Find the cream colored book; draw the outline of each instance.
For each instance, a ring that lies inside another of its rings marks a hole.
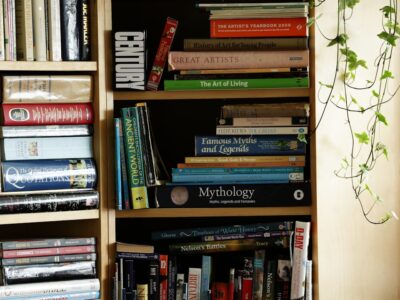
[[[15,11],[16,15],[16,21],[17,57],[18,60],[29,61],[34,61],[33,38],[33,25],[32,4],[32,0],[15,0],[16,7]]]
[[[31,76],[3,76],[3,103],[16,103],[20,102],[35,103],[66,103],[70,102],[79,103],[87,103],[92,101],[92,77],[89,75],[33,75]]]
[[[4,61],[5,60],[5,56],[4,39],[4,19],[3,4],[3,0],[0,0],[0,61]]]
[[[15,48],[16,50],[15,19],[15,0],[3,0],[3,4],[4,34],[5,59],[5,60],[10,61],[16,61],[16,53]]]
[[[60,7],[60,0],[47,0],[48,10],[48,20],[49,34],[48,38],[49,50],[49,61],[62,61],[61,50],[61,30]]]
[[[33,17],[34,39],[34,45],[35,61],[47,61],[47,50],[46,27],[46,13],[45,0],[32,0],[33,10]]]

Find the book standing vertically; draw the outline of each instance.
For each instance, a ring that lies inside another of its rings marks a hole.
[[[202,272],[201,268],[189,268],[188,275],[188,299],[201,299],[200,293],[201,289],[201,272]]]
[[[164,68],[167,60],[168,52],[170,50],[175,34],[178,25],[178,21],[172,18],[168,17],[166,21],[164,29],[161,38],[160,42],[153,64],[149,77],[146,88],[154,91],[158,90],[159,83],[160,83]]]
[[[91,51],[90,46],[90,26],[89,13],[90,9],[89,4],[89,0],[80,0],[79,5],[80,5],[79,9],[80,19],[79,25],[80,33],[80,60],[82,61],[86,61],[90,60]]]
[[[79,0],[60,0],[61,16],[61,27],[62,49],[62,60],[67,61],[75,61],[80,60],[80,43],[79,20],[78,12],[79,4]]]
[[[122,210],[123,206],[122,201],[122,182],[121,159],[121,138],[120,140],[121,123],[120,118],[114,118],[114,136],[115,146],[114,151],[115,155],[115,159],[114,163],[115,167],[115,193],[116,205],[116,209],[121,210]]]
[[[3,0],[4,25],[4,38],[5,56],[5,60],[10,61],[17,61],[16,48],[16,41],[15,18],[15,0]]]
[[[60,0],[47,0],[48,10],[48,24],[49,32],[48,36],[49,52],[49,61],[62,61],[61,48],[62,50],[61,41],[61,25],[60,12],[61,14],[60,7]]]
[[[3,1],[5,0],[0,0],[0,61],[4,61],[5,59],[5,51],[4,38],[5,40],[4,33],[4,22],[5,18],[4,13],[4,8]]]
[[[16,18],[16,27],[17,49],[17,59],[25,61],[34,61],[34,53],[33,30],[33,19],[32,0],[16,0],[15,4],[16,4],[15,10]]]
[[[292,271],[291,288],[290,299],[294,300],[297,299],[304,299],[305,294],[306,278],[307,265],[308,253],[309,235],[310,229],[310,222],[306,222],[296,221],[295,225],[294,238],[294,247],[293,254]]]
[[[33,19],[34,41],[34,53],[36,61],[48,61],[47,55],[47,51],[48,45],[47,47],[46,28],[46,7],[45,0],[32,0],[33,14]]]

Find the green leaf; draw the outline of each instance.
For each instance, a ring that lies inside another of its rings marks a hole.
[[[343,10],[347,8],[353,9],[354,8],[356,4],[360,2],[360,0],[340,0],[339,3],[339,10]]]
[[[355,137],[357,138],[359,143],[362,144],[368,144],[370,140],[369,136],[365,131],[361,133],[355,133]]]
[[[381,152],[383,153],[387,160],[388,160],[388,151],[386,145],[380,142],[377,142],[375,148],[376,151]]]
[[[373,196],[373,193],[369,186],[370,185],[365,184],[365,186],[364,186],[366,191],[372,196]]]
[[[342,168],[347,169],[349,167],[349,163],[347,159],[345,158],[343,158],[341,162],[341,164]]]
[[[392,214],[388,213],[386,213],[382,218],[381,216],[380,222],[383,223],[387,222],[388,221],[392,218]]]
[[[342,46],[346,45],[345,44],[348,39],[348,38],[347,34],[341,34],[339,35],[335,38],[330,41],[328,45],[328,47],[338,44]]]
[[[333,87],[333,85],[327,84],[324,83],[319,81],[319,84],[322,86],[332,89]]]
[[[302,142],[306,144],[308,143],[307,140],[306,135],[304,134],[299,134],[298,133],[297,138],[300,142]]]
[[[396,41],[398,38],[399,37],[395,35],[384,31],[382,31],[382,32],[378,34],[378,37],[393,46],[396,46]]]
[[[379,112],[375,112],[375,114],[378,120],[379,121],[383,123],[387,126],[388,124],[384,115]]]
[[[393,79],[394,77],[392,74],[392,72],[388,70],[385,70],[383,74],[381,75],[380,80],[385,80],[383,79],[389,78]]]
[[[380,97],[379,93],[378,93],[374,90],[373,89],[372,93],[374,97],[379,98]]]
[[[307,24],[307,27],[310,27],[315,24],[315,22],[323,15],[321,14],[320,14],[316,17],[309,17]]]
[[[368,170],[368,165],[366,164],[361,164],[359,165],[360,171],[360,173],[366,173]]]
[[[395,14],[396,12],[395,8],[391,6],[385,6],[379,10],[382,11],[385,17],[387,18],[391,15],[389,14]]]

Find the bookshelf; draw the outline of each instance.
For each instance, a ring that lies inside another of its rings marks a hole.
[[[119,238],[128,238],[132,242],[146,242],[143,231],[147,226],[152,229],[168,227],[172,222],[178,223],[182,227],[200,224],[207,226],[219,218],[224,218],[232,222],[249,222],[262,220],[290,219],[310,220],[312,224],[311,241],[311,251],[313,263],[313,293],[314,299],[318,299],[318,257],[317,234],[316,167],[315,138],[312,135],[309,150],[309,177],[311,181],[312,205],[303,207],[221,208],[153,208],[141,210],[135,210],[119,211],[115,210],[114,192],[113,185],[109,183],[108,196],[109,212],[108,216],[109,228],[108,234],[110,248],[109,257],[109,265],[113,266],[115,253],[112,247]],[[163,91],[161,86],[160,91],[112,91],[112,54],[110,49],[107,54],[107,125],[109,134],[113,133],[113,118],[118,108],[130,105],[138,101],[145,101],[155,106],[160,105],[166,112],[169,107],[177,107],[191,103],[196,107],[203,105],[210,105],[211,102],[222,103],[227,99],[232,103],[245,101],[250,98],[254,103],[261,102],[267,102],[272,99],[276,102],[287,102],[293,99],[306,99],[310,104],[310,129],[315,125],[315,70],[314,30],[312,27],[309,34],[310,56],[310,88],[244,90],[206,91]],[[105,8],[107,12],[105,20],[107,44],[111,45],[111,33],[113,29],[112,13],[116,15],[118,19],[127,19],[131,20],[134,13],[135,19],[129,28],[134,29],[135,24],[143,23],[137,29],[142,29],[149,25],[154,30],[149,30],[149,35],[154,34],[153,41],[149,41],[148,47],[150,52],[157,48],[163,25],[167,16],[175,17],[173,13],[168,16],[168,11],[175,10],[180,10],[186,13],[178,27],[177,35],[174,41],[174,46],[182,38],[198,34],[200,25],[194,28],[186,28],[184,24],[189,24],[191,16],[186,12],[193,11],[194,1],[186,1],[180,0],[166,1],[158,0],[148,1],[148,5],[154,5],[151,10],[151,20],[160,20],[151,25],[146,20],[146,1],[135,1],[135,13],[129,8],[128,1],[106,0]],[[111,175],[114,169],[112,154],[108,160],[108,170]],[[155,53],[148,53],[150,67]],[[108,146],[109,154],[115,151],[111,142]],[[110,278],[114,275],[112,266],[109,271]],[[119,10],[114,9],[116,3],[121,6]],[[114,176],[110,175],[108,180],[112,182]],[[169,143],[164,138],[161,143]],[[134,240],[136,232],[139,239]],[[169,76],[164,72],[163,78]],[[199,21],[195,17],[193,22]],[[135,228],[141,228],[137,232]],[[181,21],[180,17],[175,18]]]
[[[33,74],[41,75],[54,74],[87,74],[93,76],[93,107],[95,116],[93,141],[94,157],[97,169],[97,190],[100,196],[99,208],[94,210],[67,211],[0,215],[0,239],[13,239],[94,236],[96,240],[97,266],[97,274],[101,284],[102,299],[107,299],[108,291],[108,218],[107,189],[107,169],[106,158],[107,152],[106,121],[105,55],[104,34],[105,30],[104,25],[105,12],[104,7],[104,1],[89,0],[90,12],[91,61],[85,61],[40,62],[16,61],[0,61],[0,70],[2,74],[12,75]],[[0,192],[0,195],[9,195],[10,193]]]

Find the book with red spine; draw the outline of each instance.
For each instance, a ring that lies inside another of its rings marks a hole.
[[[79,246],[61,247],[43,248],[29,249],[7,250],[3,250],[0,254],[0,258],[11,258],[32,257],[46,256],[61,255],[78,254],[87,253],[91,253],[95,252],[95,245],[88,245],[86,246]]]
[[[92,106],[90,103],[82,103],[74,104],[70,103],[58,104],[34,104],[1,104],[2,112],[1,116],[2,120],[2,125],[11,126],[42,125],[55,125],[92,124],[94,120],[94,114]]]
[[[168,298],[168,255],[164,254],[160,254],[159,258],[160,264],[160,300],[167,300]]]
[[[253,281],[253,280],[254,279],[245,277],[243,279],[242,277],[242,282],[241,299],[244,300],[252,300]]]
[[[255,37],[304,37],[308,36],[307,19],[306,17],[300,17],[296,18],[265,18],[243,19],[218,19],[210,20],[210,38]]]

